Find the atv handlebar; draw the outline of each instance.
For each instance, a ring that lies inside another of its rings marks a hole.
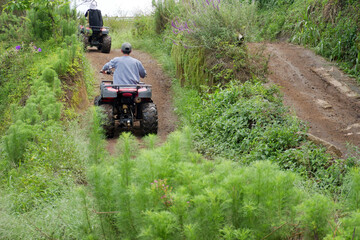
[[[111,70],[107,70],[103,71],[105,70],[100,70],[100,73],[111,75],[113,74],[113,71]]]

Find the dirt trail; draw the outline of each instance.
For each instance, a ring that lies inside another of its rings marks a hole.
[[[171,79],[164,74],[159,64],[149,54],[135,50],[131,54],[131,56],[141,61],[147,72],[147,77],[141,81],[152,85],[152,98],[157,107],[158,113],[158,135],[162,141],[165,141],[168,134],[175,130],[177,121],[177,118],[174,112],[174,108],[172,103],[171,84]],[[86,55],[95,71],[99,72],[105,63],[109,61],[113,58],[123,56],[120,49],[111,50],[110,54],[104,54],[94,48],[90,48]],[[98,90],[102,80],[112,80],[112,76],[99,73],[95,73],[99,84],[97,87]],[[115,143],[116,145],[117,136],[114,138],[108,140],[108,145],[107,147],[110,153],[114,153]]]
[[[333,64],[316,55],[311,51],[295,45],[284,43],[275,43],[257,44],[251,43],[249,46],[250,51],[260,53],[269,57],[269,61],[268,65],[269,69],[268,79],[272,82],[280,86],[284,96],[284,101],[296,114],[301,119],[308,123],[310,134],[322,139],[333,145],[343,153],[344,158],[347,154],[347,143],[360,147],[360,90],[356,81],[348,77],[344,74]]]

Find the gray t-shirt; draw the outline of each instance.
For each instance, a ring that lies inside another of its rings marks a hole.
[[[113,77],[113,84],[138,84],[140,81],[140,77],[143,78],[146,76],[146,71],[143,66],[142,63],[138,60],[129,56],[124,56],[120,57],[117,57],[113,59],[109,62],[105,64],[102,70],[106,71],[112,68],[114,68],[115,69]]]

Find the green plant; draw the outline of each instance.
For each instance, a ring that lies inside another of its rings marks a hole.
[[[16,16],[11,13],[2,12],[0,16],[0,25],[2,26],[0,30],[0,39],[3,44],[1,44],[2,47],[6,47],[11,44],[10,43],[9,41],[5,41],[11,39],[17,41],[22,37],[22,34],[21,34],[24,30],[22,26],[21,19],[21,18]]]
[[[298,209],[299,213],[298,218],[300,221],[300,225],[303,229],[305,238],[306,237],[317,239],[321,239],[325,237],[331,228],[333,211],[334,211],[335,207],[334,203],[327,197],[323,195],[317,194],[316,193],[312,196],[311,196],[300,205]]]
[[[338,229],[332,233],[327,235],[325,239],[329,240],[332,239],[340,240],[341,239],[355,239],[360,237],[360,235],[358,229],[360,222],[360,215],[358,210],[353,212],[352,212],[347,216],[340,219],[338,225],[337,224]]]
[[[176,2],[173,0],[164,0],[166,1],[153,0],[152,4],[155,8],[154,18],[155,26],[155,30],[157,34],[159,34],[163,32],[167,26],[167,25],[170,21],[170,20],[174,13],[176,13]]]

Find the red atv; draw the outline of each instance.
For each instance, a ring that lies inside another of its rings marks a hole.
[[[102,81],[101,86],[100,84],[101,95],[96,97],[94,103],[96,106],[100,106],[105,114],[106,119],[103,125],[106,135],[110,138],[114,137],[115,129],[120,128],[121,130],[130,131],[137,128],[141,130],[142,135],[152,134],[156,134],[158,130],[158,115],[156,106],[151,99],[152,95],[152,86],[142,83],[135,85],[116,85],[112,84],[112,81]]]

